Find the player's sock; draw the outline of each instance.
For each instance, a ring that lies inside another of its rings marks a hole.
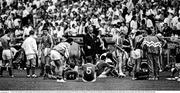
[[[32,75],[36,74],[35,73],[35,67],[33,67],[31,68],[32,72]]]
[[[51,74],[51,70],[50,66],[45,66],[46,70],[46,74]]]
[[[28,76],[29,74],[30,76],[30,68],[28,66],[26,70]]]
[[[3,74],[4,67],[0,67],[0,76],[4,75]]]
[[[8,67],[9,75],[10,76],[12,76],[12,71],[11,67]]]
[[[41,69],[40,76],[43,76],[44,74],[44,68],[45,64],[41,64]]]

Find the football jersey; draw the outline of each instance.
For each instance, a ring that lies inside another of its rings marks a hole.
[[[87,81],[91,81],[95,79],[95,65],[91,64],[92,63],[88,63],[84,65],[83,66],[83,79]]]

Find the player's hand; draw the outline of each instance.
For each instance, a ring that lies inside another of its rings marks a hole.
[[[91,49],[91,46],[87,46],[88,49]]]

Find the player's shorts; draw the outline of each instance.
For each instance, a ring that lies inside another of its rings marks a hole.
[[[28,61],[29,60],[37,58],[36,57],[36,55],[34,54],[29,54],[31,55],[26,55]]]
[[[66,78],[68,80],[75,80],[77,78],[78,74],[76,71],[68,71],[64,73],[64,78]]]
[[[3,65],[2,60],[0,60],[0,67],[4,66]]]
[[[29,66],[34,67],[36,66],[36,56],[33,57],[32,55],[32,58],[27,60],[26,65],[27,67],[31,67]]]
[[[51,60],[55,61],[56,60],[62,60],[63,58],[63,57],[59,52],[55,50],[51,50],[50,52],[50,56]]]
[[[42,51],[44,56],[47,56],[49,54],[50,50],[50,48],[44,48],[46,49],[42,49],[44,50]]]
[[[8,60],[13,59],[13,55],[11,51],[12,50],[7,49],[5,50],[3,50],[2,55],[2,59],[4,60]]]

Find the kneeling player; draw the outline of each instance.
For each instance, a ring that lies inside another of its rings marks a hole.
[[[115,77],[118,77],[119,75],[117,71],[115,70],[115,66],[108,62],[106,56],[104,55],[102,55],[100,60],[97,62],[96,67],[97,77],[102,78],[108,77],[106,76],[109,74],[110,74]]]
[[[64,63],[63,57],[59,52],[55,50],[51,50],[50,55],[52,62],[53,60],[57,69],[56,73],[58,74],[57,78],[57,82],[65,82],[62,75],[63,71],[63,61]]]

